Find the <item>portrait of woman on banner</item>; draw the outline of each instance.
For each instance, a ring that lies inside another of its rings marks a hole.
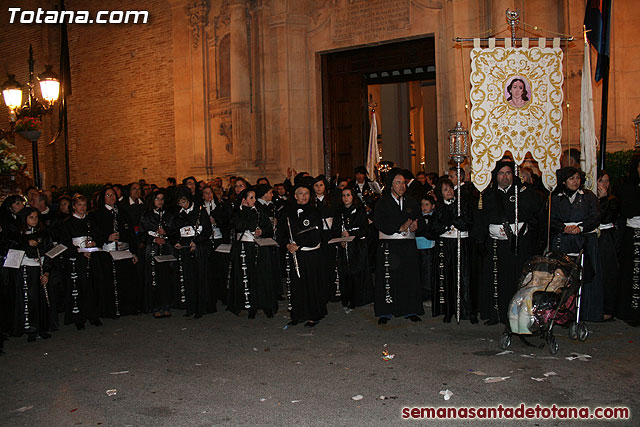
[[[504,95],[507,103],[512,107],[519,109],[528,106],[531,100],[531,88],[527,79],[521,76],[513,76],[507,80],[507,83],[504,91]]]

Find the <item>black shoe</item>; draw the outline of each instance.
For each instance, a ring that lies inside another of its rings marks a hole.
[[[378,324],[380,325],[384,325],[388,323],[389,319],[389,318],[384,317],[380,317],[378,320]]]
[[[36,334],[34,331],[33,333],[29,333],[28,336],[27,340],[28,342],[32,342],[36,341]]]
[[[443,320],[443,323],[451,323],[452,316],[450,315],[446,315]]]
[[[264,312],[267,318],[273,318],[274,316],[272,310],[264,310]]]
[[[294,326],[298,324],[300,322],[292,320],[288,322],[287,325],[290,326]]]
[[[412,315],[407,318],[413,322],[420,322],[422,320],[419,316],[415,315]]]
[[[307,321],[304,326],[307,327],[311,328],[316,326],[317,324],[317,322],[311,321]]]
[[[94,326],[98,327],[103,325],[103,323],[98,319],[94,320],[96,321],[90,321],[90,323]]]
[[[629,326],[636,327],[640,326],[640,321],[628,321],[626,322]]]
[[[193,313],[188,313],[188,312],[184,314],[184,317],[189,317],[193,316]]]
[[[51,338],[51,334],[50,334],[46,332],[43,332],[39,334],[42,339],[47,339]]]
[[[497,324],[499,323],[497,319],[489,319],[484,322],[484,325],[488,326],[492,326]]]
[[[470,323],[473,324],[478,324],[478,319],[476,315],[471,315],[470,318]]]
[[[277,298],[278,301],[284,301],[287,299],[284,296],[280,295],[278,295]]]
[[[194,319],[198,319],[202,318],[202,314],[196,314],[194,317]]]
[[[251,319],[255,319],[257,311],[255,310],[249,310],[248,318]]]
[[[85,329],[85,325],[82,321],[82,323],[78,322],[76,323],[75,324],[75,325],[77,329],[77,330],[81,330]]]

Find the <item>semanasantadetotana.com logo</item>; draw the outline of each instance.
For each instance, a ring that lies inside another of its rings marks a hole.
[[[115,10],[111,11],[107,10],[101,10],[96,12],[95,17],[92,17],[90,12],[85,10],[75,11],[71,11],[43,10],[41,7],[36,10],[24,10],[18,7],[11,7],[7,9],[10,13],[10,24],[18,23],[25,24],[60,24],[64,23],[73,24],[126,24],[131,23],[136,24],[140,23],[147,24],[149,14],[148,11],[140,10],[127,11]]]

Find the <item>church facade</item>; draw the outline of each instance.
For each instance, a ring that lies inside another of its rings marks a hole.
[[[200,0],[104,1],[98,6],[86,0],[67,0],[67,10],[125,9],[149,10],[150,22],[144,25],[68,25],[73,91],[69,98],[69,135],[72,183],[128,182],[142,178],[163,186],[166,176],[208,178],[238,174],[252,180],[264,175],[278,182],[289,167],[314,173],[347,174],[352,165],[363,164],[369,126],[367,105],[379,94],[368,83],[408,82],[407,70],[426,86],[421,102],[430,115],[412,135],[420,134],[424,143],[412,148],[413,164],[421,163],[430,171],[443,171],[449,162],[447,132],[459,120],[468,128],[470,46],[453,43],[453,37],[509,37],[504,11],[518,9],[522,15],[517,37],[573,35],[577,41],[565,44],[565,108],[563,122],[563,146],[579,147],[580,74],[583,50],[582,28],[585,6],[584,0],[277,0]],[[630,54],[639,42],[631,36],[639,18],[629,2],[616,2],[613,16],[608,141],[609,151],[632,148],[634,138],[633,119],[640,111],[640,92],[632,83],[640,78],[637,58]],[[58,61],[59,31],[54,25],[4,25],[0,45],[4,69],[11,72],[24,81],[27,46],[33,43],[37,69]],[[56,113],[45,118],[45,135],[40,143],[45,185],[64,184],[64,148],[60,140],[47,146],[58,125]],[[601,84],[594,87],[597,127],[599,122]],[[16,137],[17,149],[30,160],[30,146]],[[42,5],[27,0],[22,7]],[[389,80],[375,80],[387,72]],[[383,159],[396,161],[383,153]]]

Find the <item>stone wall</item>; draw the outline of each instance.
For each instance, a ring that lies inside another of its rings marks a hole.
[[[200,178],[239,174],[251,179],[266,175],[273,181],[281,180],[289,166],[316,174],[325,171],[321,55],[325,53],[433,35],[436,43],[436,82],[438,138],[442,145],[438,164],[442,171],[447,162],[446,131],[459,120],[468,127],[467,102],[470,46],[460,47],[451,42],[454,36],[509,35],[503,12],[508,8],[520,8],[523,21],[541,28],[526,27],[528,37],[566,32],[580,38],[585,0],[287,0],[101,0],[99,9],[149,10],[149,25],[69,25],[73,94],[68,98],[72,183],[116,181],[125,182],[140,178],[163,185],[165,177],[194,175]],[[640,112],[640,90],[635,83],[640,77],[636,29],[640,17],[630,2],[614,2],[608,145],[609,151],[632,147],[633,139],[632,119]],[[3,9],[0,13],[0,72],[10,70],[25,84],[28,46],[33,43],[37,74],[46,62],[58,64],[59,32],[57,26],[8,24],[8,11]],[[565,93],[570,105],[563,117],[563,145],[579,146],[579,94],[583,47],[580,40],[569,45],[565,66]],[[64,157],[61,141],[47,147],[58,118],[49,115],[40,147],[41,163],[48,184],[64,184]],[[67,9],[95,11],[99,6],[88,0],[66,0]],[[22,9],[54,8],[55,1],[21,0]],[[600,122],[601,83],[594,85],[596,127]],[[20,152],[30,157],[30,148],[26,141],[18,141]]]

